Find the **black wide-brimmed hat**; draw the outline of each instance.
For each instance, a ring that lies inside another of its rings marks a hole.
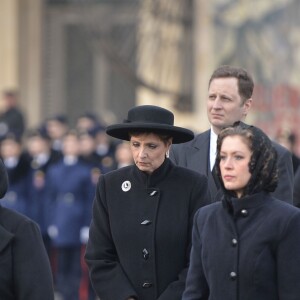
[[[159,134],[165,134],[173,137],[173,143],[183,143],[193,139],[194,135],[192,131],[185,128],[174,126],[174,116],[172,112],[166,109],[157,106],[149,105],[140,105],[142,106],[137,106],[129,110],[127,118],[123,123],[111,125],[106,128],[106,133],[111,136],[119,139],[126,140],[130,140],[129,132],[135,132],[133,131],[144,132],[151,132]]]

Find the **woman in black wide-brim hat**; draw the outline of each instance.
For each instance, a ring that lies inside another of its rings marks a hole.
[[[166,156],[172,143],[182,143],[193,139],[193,134],[190,130],[174,126],[174,115],[169,111],[158,106],[145,105],[135,107],[129,110],[127,119],[123,123],[109,126],[106,131],[109,136],[129,141],[134,164],[106,174],[100,177],[96,192],[93,209],[93,216],[85,258],[88,265],[93,286],[100,300],[128,300],[132,299],[147,300],[161,299],[170,300],[181,299],[184,288],[191,244],[191,230],[194,213],[200,207],[208,204],[207,183],[206,177],[187,169],[175,166]]]

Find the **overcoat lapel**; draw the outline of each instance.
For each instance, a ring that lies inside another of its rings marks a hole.
[[[198,172],[207,176],[208,180],[208,186],[213,203],[214,199],[218,191],[218,189],[215,183],[214,178],[210,170],[209,165],[209,157],[210,135],[210,129],[202,134],[196,137],[194,142],[191,148],[190,155],[190,159],[186,161],[188,162],[187,167]]]

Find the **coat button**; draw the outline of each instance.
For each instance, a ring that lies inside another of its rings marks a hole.
[[[244,209],[241,210],[241,214],[243,217],[247,217],[249,213],[248,214],[248,210]]]
[[[150,282],[144,282],[142,285],[143,288],[150,288],[153,284]]]
[[[145,247],[142,252],[143,253],[143,257],[146,261],[148,259],[150,255],[147,249]]]
[[[155,191],[150,192],[149,194],[151,197],[156,195],[157,193],[157,191],[153,190]]]
[[[230,275],[230,277],[233,281],[236,280],[237,276],[236,272],[231,272]]]
[[[237,239],[233,238],[232,241],[232,246],[235,246],[233,247],[237,246],[238,242]]]
[[[142,225],[146,226],[151,224],[153,222],[149,220],[145,220],[141,222],[141,226]]]

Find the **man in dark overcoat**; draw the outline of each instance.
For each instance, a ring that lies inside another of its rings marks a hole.
[[[197,135],[194,140],[186,143],[172,146],[170,152],[170,158],[176,164],[196,171],[207,176],[210,193],[212,197],[212,202],[215,201],[215,197],[219,190],[220,183],[214,174],[213,170],[216,152],[216,144],[217,136],[221,129],[227,126],[233,125],[237,121],[243,121],[246,117],[252,105],[252,95],[254,87],[253,80],[246,70],[229,66],[221,66],[215,70],[210,79],[209,86],[207,104],[207,114],[211,125],[211,129]],[[279,183],[273,195],[281,200],[289,203],[293,203],[293,182],[294,178],[292,161],[290,152],[286,149],[274,141],[273,144],[278,154],[279,179]]]

